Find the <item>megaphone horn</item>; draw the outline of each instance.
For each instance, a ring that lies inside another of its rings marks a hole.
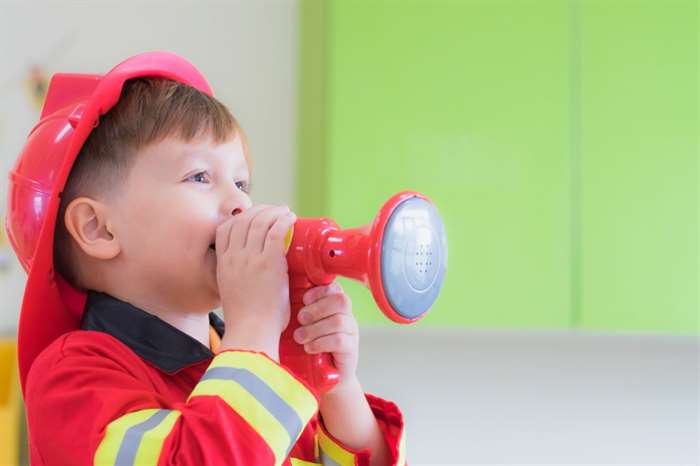
[[[280,350],[281,361],[305,379],[322,394],[339,380],[328,354],[306,354],[302,346],[293,341],[293,332],[298,327],[297,314],[303,306],[302,297],[309,288],[330,284],[339,275],[358,281],[370,289],[377,305],[388,318],[399,323],[411,323],[417,321],[427,313],[437,298],[444,282],[447,264],[447,243],[444,225],[434,205],[425,195],[411,191],[404,191],[393,196],[385,203],[371,225],[341,230],[335,222],[328,218],[301,218],[295,223],[287,254],[290,289],[291,316],[289,325],[282,335]]]

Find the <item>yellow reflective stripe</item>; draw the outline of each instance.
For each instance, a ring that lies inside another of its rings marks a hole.
[[[165,439],[170,433],[181,413],[177,411],[170,411],[170,413],[164,418],[162,422],[153,429],[145,432],[136,456],[135,465],[150,465],[157,466]]]
[[[106,432],[95,453],[94,462],[96,466],[118,465],[122,466],[141,465],[146,466],[157,465],[165,438],[169,435],[180,414],[179,411],[159,409],[145,409],[126,414],[110,423],[107,427]]]
[[[396,465],[399,466],[405,466],[406,462],[406,456],[405,433],[405,428],[402,428],[401,431],[398,450],[398,459]]]
[[[263,381],[289,405],[296,411],[305,425],[315,413],[319,403],[311,391],[291,374],[276,363],[262,354],[242,351],[228,351],[220,354],[215,357],[210,365],[208,370],[219,367],[244,368],[252,372]]]
[[[322,466],[322,464],[321,463],[311,462],[292,457],[290,458],[291,464],[293,466]]]
[[[197,384],[189,399],[199,396],[217,396],[222,399],[237,413],[259,434],[272,450],[275,457],[275,464],[279,465],[284,461],[288,447],[292,441],[287,431],[261,403],[249,392],[235,382],[216,380],[206,380]]]
[[[319,437],[320,457],[324,466],[355,466],[355,455],[338,444],[325,433],[322,428],[318,430]]]
[[[125,433],[129,428],[144,421],[152,416],[158,410],[154,409],[145,410],[129,413],[113,421],[107,426],[106,433],[97,449],[94,460],[95,466],[110,465],[114,464]]]
[[[200,381],[190,395],[189,400],[198,396],[217,396],[221,398],[251,426],[264,440],[272,450],[278,466],[284,461],[310,419],[316,412],[318,404],[314,394],[301,382],[279,365],[262,354],[242,351],[227,351],[219,354],[214,358]]]

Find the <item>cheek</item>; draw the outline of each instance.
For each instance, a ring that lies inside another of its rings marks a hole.
[[[126,211],[120,224],[125,247],[133,251],[139,251],[141,255],[151,257],[155,254],[159,254],[166,250],[181,250],[180,254],[186,254],[190,251],[198,251],[200,245],[208,242],[215,232],[217,217],[215,208],[201,196],[189,195],[164,195],[151,196],[148,200],[132,201],[132,205],[139,206]]]
[[[199,256],[213,239],[217,223],[217,211],[214,205],[202,196],[190,195],[192,196],[181,196],[177,199],[169,199],[159,204],[156,209],[151,209],[150,216],[153,227],[153,236],[159,238],[163,246],[177,248],[183,256],[191,253]],[[161,248],[160,244],[154,247]]]
[[[183,238],[194,239],[198,236],[203,235],[208,237],[214,233],[218,216],[215,203],[206,197],[193,193],[189,196],[183,196],[175,203],[170,203],[162,209],[159,215],[163,218],[163,222],[174,227],[179,229]]]

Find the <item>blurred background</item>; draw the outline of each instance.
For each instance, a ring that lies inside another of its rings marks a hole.
[[[407,189],[421,191],[434,201],[446,225],[450,260],[443,291],[427,317],[409,327],[388,322],[363,286],[340,278],[361,324],[360,378],[366,390],[398,403],[406,418],[408,460],[411,465],[700,465],[700,12],[697,0],[402,0],[320,0],[29,2],[0,1],[0,223],[6,213],[7,175],[39,113],[48,81],[54,72],[104,73],[128,56],[151,50],[170,50],[190,60],[208,79],[217,97],[229,107],[248,133],[255,168],[253,198],[256,203],[288,204],[301,216],[329,216],[344,228],[368,224],[391,194]],[[0,239],[0,465],[27,464],[22,408],[15,372],[15,336],[25,277],[1,227]]]

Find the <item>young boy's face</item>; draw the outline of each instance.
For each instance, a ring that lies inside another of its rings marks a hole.
[[[209,137],[187,143],[170,138],[144,148],[136,155],[121,196],[113,202],[115,223],[113,227],[121,247],[121,260],[127,275],[123,277],[138,291],[140,299],[148,299],[169,309],[187,312],[208,311],[220,305],[216,273],[216,252],[209,246],[215,244],[216,227],[230,217],[235,209],[246,210],[252,203],[246,191],[250,179],[241,139],[237,136],[222,144],[216,146]]]

